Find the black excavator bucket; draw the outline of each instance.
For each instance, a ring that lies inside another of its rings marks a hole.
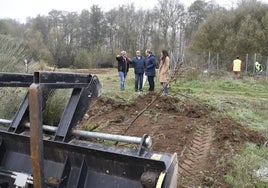
[[[4,125],[0,130],[0,188],[11,187],[36,187],[44,188],[48,187],[67,188],[162,188],[177,188],[177,157],[176,153],[172,154],[150,151],[151,137],[145,134],[141,137],[134,137],[78,130],[74,128],[82,118],[93,100],[101,94],[101,85],[97,77],[88,74],[47,72],[36,72],[32,75],[28,74],[0,73],[0,87],[27,87],[28,91],[23,100],[17,112],[12,120],[0,119],[0,124]],[[62,89],[65,88],[73,89],[70,98],[63,112],[58,126],[44,125],[42,119],[42,112],[45,103],[48,97],[47,92],[53,89]],[[137,149],[112,146],[79,139],[78,138],[96,138],[121,142],[125,142],[138,145]],[[44,132],[50,135],[48,139],[44,137]]]

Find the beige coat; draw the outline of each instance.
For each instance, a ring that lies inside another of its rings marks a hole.
[[[161,59],[159,68],[158,73],[158,78],[159,82],[168,82],[170,79],[169,72],[170,58],[167,56],[165,59],[165,61],[162,61]]]

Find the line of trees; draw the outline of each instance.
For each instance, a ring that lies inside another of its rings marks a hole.
[[[228,54],[227,58],[238,55],[242,56],[249,53],[257,53],[263,55],[268,55],[268,5],[256,0],[243,0],[239,1],[236,7],[225,8],[220,6],[213,1],[196,0],[186,9],[184,5],[178,0],[158,0],[157,4],[149,9],[141,9],[137,10],[133,4],[123,5],[105,12],[97,5],[90,6],[89,10],[85,9],[79,14],[75,12],[69,12],[58,10],[51,10],[47,16],[38,16],[34,18],[29,18],[25,24],[19,23],[13,20],[0,20],[0,39],[11,37],[18,39],[23,42],[27,52],[26,57],[31,60],[43,60],[51,65],[59,67],[89,68],[98,67],[111,67],[115,62],[115,55],[122,50],[126,50],[131,56],[138,49],[143,51],[147,48],[151,48],[158,57],[162,49],[166,49],[170,52],[180,54],[180,57],[192,61],[198,61],[198,56],[193,56],[193,54],[202,56],[210,52],[215,53]],[[4,64],[0,56],[0,67]],[[0,55],[5,56],[0,51]]]

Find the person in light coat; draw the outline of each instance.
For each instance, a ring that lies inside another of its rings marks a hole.
[[[168,50],[162,50],[161,54],[161,58],[158,72],[158,79],[160,83],[163,87],[164,90],[164,94],[168,94],[169,92],[169,85],[170,77],[169,72],[170,60],[169,55],[167,51]]]

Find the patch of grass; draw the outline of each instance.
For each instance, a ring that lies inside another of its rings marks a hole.
[[[63,112],[71,95],[71,90],[69,89],[63,89],[59,90],[56,90],[51,94],[46,103],[46,105],[43,114],[43,120],[44,124],[53,125],[58,125],[59,122],[61,118]]]
[[[150,112],[150,117],[149,115],[150,122],[154,123],[158,121],[158,119],[161,114],[161,113]]]
[[[233,167],[232,171],[228,174],[226,176],[226,182],[230,184],[233,187],[266,187],[268,186],[268,182],[263,181],[262,177],[258,176],[257,175],[256,171],[265,167],[266,169],[268,166],[268,161],[267,157],[268,153],[268,149],[265,147],[259,147],[254,144],[250,143],[247,143],[243,150],[240,154],[235,155],[233,159],[229,162],[232,167]]]
[[[1,102],[0,109],[0,117],[4,119],[12,119],[17,111],[24,98],[25,94],[26,96],[27,89],[21,88],[0,88],[0,104]]]

